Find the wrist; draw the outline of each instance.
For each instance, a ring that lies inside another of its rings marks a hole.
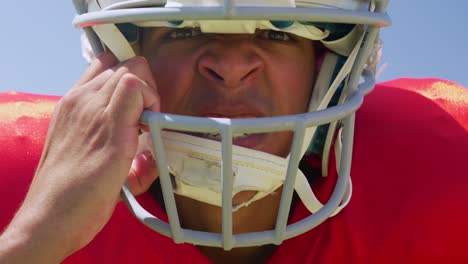
[[[7,229],[0,236],[0,263],[60,263],[66,256],[63,251],[61,246],[51,238],[50,233],[43,229],[35,231],[30,226],[18,224],[12,221]]]
[[[59,263],[59,259],[54,261],[52,257],[40,247],[38,242],[24,234],[15,228],[10,226],[0,237],[0,263]]]

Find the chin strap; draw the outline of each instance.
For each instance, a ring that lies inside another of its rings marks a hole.
[[[320,102],[312,101],[309,107],[309,112],[324,110],[329,104],[332,98],[339,86],[349,74],[355,61],[364,38],[364,33],[362,35],[336,77],[327,91],[321,98]],[[296,191],[304,204],[310,212],[314,213],[324,205],[318,200],[310,187],[308,187],[308,183],[306,178],[299,169],[296,178],[296,184],[300,182],[301,186]],[[348,184],[342,202],[330,216],[333,216],[340,212],[350,201],[352,194],[352,186],[351,177],[348,175]],[[332,55],[323,61],[328,65],[324,69],[324,73],[319,74],[318,79],[322,79],[322,82],[317,85],[323,85],[323,81],[330,78],[323,77],[331,73],[330,69],[334,68],[337,62],[336,55]],[[317,131],[317,127],[311,127],[306,129],[301,153],[302,157],[306,152],[312,139]],[[342,128],[340,128],[335,143],[336,170],[339,171],[341,159],[342,147],[342,142],[341,138]],[[322,175],[327,177],[328,173],[329,148],[331,144],[325,144],[322,161]],[[334,135],[337,121],[331,123],[327,134],[326,141],[331,141]],[[313,90],[318,89],[323,91],[323,87],[317,87]]]
[[[173,190],[177,194],[191,198],[202,202],[221,207],[222,203],[222,180],[220,176],[222,172],[222,156],[221,143],[217,141],[175,132],[162,131],[162,136],[168,169],[174,180]],[[243,191],[256,191],[255,195],[249,199],[233,206],[233,212],[274,192],[284,183],[288,164],[288,159],[262,152],[234,145],[232,149],[233,192],[232,197]],[[299,169],[294,188],[302,202],[311,213],[315,213],[324,206],[315,196],[304,174]],[[140,134],[140,148],[150,150],[155,157],[154,148],[149,133]],[[331,216],[336,214],[349,202],[351,191],[351,184],[348,184],[347,194],[342,203]]]
[[[100,39],[107,48],[112,51],[112,52],[121,63],[136,56],[134,51],[129,43],[119,29],[113,24],[102,24],[98,25],[92,26],[94,32],[98,35]]]
[[[362,35],[344,64],[331,84],[327,90],[325,86],[319,87],[315,86],[314,90],[318,89],[323,91],[324,87],[326,89],[326,93],[323,96],[319,102],[311,100],[311,104],[309,106],[309,112],[314,112],[326,109],[328,106],[333,96],[336,92],[339,86],[345,79],[351,71],[364,38],[364,33]],[[314,135],[318,127],[308,127],[305,134],[304,143],[302,147],[301,154],[305,154]],[[326,64],[334,67],[336,64],[336,60],[330,57],[328,60],[327,57],[324,61]],[[320,73],[318,79],[322,78]],[[324,85],[322,82],[318,85]],[[331,74],[328,72],[324,74]]]

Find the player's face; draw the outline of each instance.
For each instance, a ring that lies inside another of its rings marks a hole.
[[[306,112],[313,82],[315,54],[312,41],[282,32],[268,31],[259,31],[255,34],[205,34],[191,28],[176,29],[164,28],[153,28],[144,30],[141,53],[149,60],[161,99],[161,112],[193,116],[240,118],[279,116]],[[285,157],[289,152],[291,140],[291,133],[287,132],[250,135],[234,138],[234,144]],[[200,135],[206,137],[217,138],[213,135]]]

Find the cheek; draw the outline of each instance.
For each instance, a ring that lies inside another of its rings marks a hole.
[[[162,49],[158,52],[149,58],[154,78],[156,82],[161,100],[161,111],[169,113],[183,113],[186,99],[191,89],[191,85],[193,78],[193,68],[188,56],[181,56],[181,54],[175,54],[170,50]]]
[[[278,98],[279,102],[283,107],[286,114],[291,114],[302,113],[307,111],[308,104],[311,94],[314,76],[313,58],[311,56],[307,56],[307,58],[295,56],[295,59],[291,59],[284,61],[280,64],[282,66],[275,67],[275,71],[272,75],[276,77],[274,81],[277,92],[276,98]]]

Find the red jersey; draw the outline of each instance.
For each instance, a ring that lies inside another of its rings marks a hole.
[[[352,166],[353,194],[350,204],[338,214],[307,233],[285,241],[276,250],[267,263],[468,263],[468,160],[468,89],[446,81],[431,79],[423,80],[402,79],[380,84],[366,97],[363,105],[357,112]],[[22,202],[40,157],[52,109],[58,97],[13,93],[0,94],[0,194],[2,201],[0,216],[0,230],[6,226]],[[150,230],[133,217],[124,204],[119,204],[109,222],[89,245],[66,259],[64,263],[211,263],[195,246],[187,244],[174,244],[172,240]],[[313,188],[322,202],[326,201],[335,185],[336,173],[332,159],[329,177],[313,183]],[[143,194],[138,199],[147,210],[157,215],[163,215],[162,210],[150,194]],[[309,214],[300,202],[295,209],[291,220],[299,219]]]

